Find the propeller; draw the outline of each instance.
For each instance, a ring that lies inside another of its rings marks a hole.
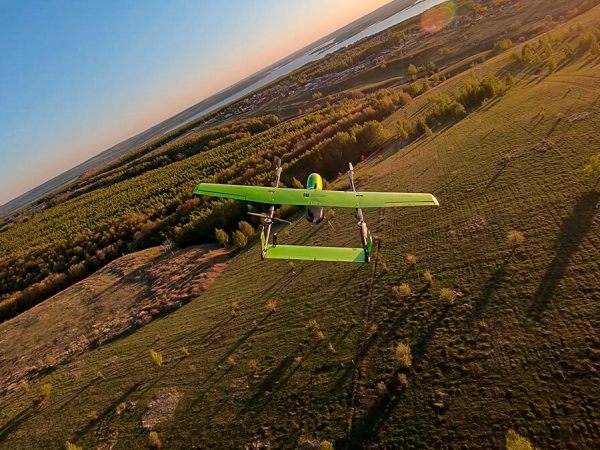
[[[268,220],[275,221],[283,223],[292,224],[292,222],[286,220],[273,217],[274,218],[269,217],[268,215],[264,214],[249,212],[248,213],[248,214],[254,216],[264,218],[266,223],[267,223]]]

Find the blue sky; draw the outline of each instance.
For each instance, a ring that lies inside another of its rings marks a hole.
[[[230,0],[226,1],[188,0],[93,0],[77,1],[55,0],[36,1],[0,0],[0,205],[113,145],[167,118],[384,4],[390,0]]]

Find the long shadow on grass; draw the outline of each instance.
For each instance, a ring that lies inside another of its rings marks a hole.
[[[584,193],[575,206],[570,216],[563,221],[555,244],[555,256],[545,273],[535,294],[529,312],[534,319],[539,320],[551,301],[555,291],[564,276],[573,255],[578,249],[591,227],[598,202],[600,198],[600,194],[596,192]]]
[[[75,433],[76,439],[70,441],[72,442],[74,441],[76,442],[82,437],[87,434],[91,431],[99,424],[103,421],[122,403],[132,394],[137,390],[141,383],[136,383],[118,398],[109,405],[102,413],[92,420],[86,425]]]
[[[0,428],[0,444],[4,442],[8,437],[11,434],[19,429],[21,425],[34,415],[33,411],[34,407],[33,405],[23,410]]]

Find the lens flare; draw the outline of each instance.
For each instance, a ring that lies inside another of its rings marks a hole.
[[[450,24],[456,13],[456,7],[452,1],[448,1],[434,7],[423,13],[421,21],[421,26],[424,31],[431,32],[439,31]]]

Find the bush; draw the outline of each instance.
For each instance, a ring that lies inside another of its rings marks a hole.
[[[229,242],[229,238],[228,234],[224,231],[220,229],[216,229],[218,230],[215,230],[215,237],[217,241],[220,245],[224,247],[228,246]]]
[[[157,352],[152,349],[150,349],[149,353],[152,361],[153,361],[154,364],[160,367],[163,363],[163,358],[161,354]]]
[[[579,49],[584,50],[586,51],[591,49],[594,44],[597,44],[597,39],[595,35],[591,32],[588,32],[580,37],[578,45]]]
[[[554,59],[550,58],[549,60],[548,58],[548,68],[550,72],[556,71],[557,65]]]
[[[516,21],[511,24],[510,29],[511,31],[515,31],[520,29],[522,25],[520,21]]]
[[[451,50],[448,48],[443,48],[440,50],[440,54],[443,55],[447,55],[451,54]]]
[[[426,282],[430,285],[433,283],[433,276],[431,272],[430,271],[426,271],[423,273],[423,277]]]
[[[325,440],[321,442],[320,446],[320,450],[333,450],[334,448],[332,443],[328,441]]]
[[[254,230],[252,226],[247,222],[246,221],[242,221],[238,223],[238,229],[248,238],[253,236],[254,234]]]
[[[159,439],[158,435],[155,431],[151,431],[149,435],[149,443],[152,448],[158,449],[162,448],[162,444],[160,440]]]
[[[461,89],[458,100],[462,104],[466,106],[479,103],[480,105],[484,100],[492,98],[505,88],[504,84],[497,77],[490,75],[482,79],[474,77],[469,80],[464,88]]]
[[[590,162],[584,169],[585,174],[589,177],[590,180],[594,185],[595,188],[600,180],[600,153],[595,155],[590,158]]]
[[[395,355],[398,368],[403,369],[409,369],[412,365],[412,356],[410,347],[403,343],[398,343],[395,349]]]
[[[398,381],[401,386],[406,389],[409,386],[409,382],[405,374],[401,373],[399,374],[398,375]]]
[[[392,289],[393,293],[396,298],[402,298],[406,297],[410,295],[412,291],[409,285],[405,283],[401,285],[393,287]]]
[[[442,305],[449,306],[453,305],[455,301],[456,295],[451,289],[447,288],[441,288],[439,296],[439,300]]]
[[[413,266],[417,264],[417,257],[411,254],[408,254],[406,258],[407,259],[407,263],[411,266]]]
[[[438,94],[430,98],[430,101],[434,103],[433,110],[434,116],[440,120],[445,119],[458,117],[462,116],[466,114],[466,110],[464,106],[456,101],[445,94]]]
[[[570,60],[568,59],[572,59],[575,55],[575,51],[573,47],[571,45],[567,45],[565,49],[565,59]]]
[[[240,231],[238,230],[233,233],[232,238],[232,242],[236,248],[241,249],[245,248],[247,245],[247,237]]]
[[[52,388],[51,384],[47,383],[40,388],[40,392],[38,398],[38,402],[42,403],[48,400],[51,394]]]
[[[494,50],[497,50],[502,51],[507,50],[513,47],[513,43],[512,40],[508,39],[503,39],[505,40],[501,40],[494,43]]]
[[[404,92],[409,94],[412,98],[416,97],[430,90],[430,86],[427,82],[423,81],[422,83],[418,82],[412,83],[407,86],[404,88]]]
[[[276,310],[277,306],[277,302],[273,300],[267,302],[267,309],[270,313],[274,313]]]
[[[515,247],[519,246],[523,244],[525,240],[523,233],[515,230],[508,232],[507,239],[509,243],[509,244]]]
[[[422,117],[417,120],[417,129],[420,134],[427,134],[425,135],[430,136],[434,133],[432,131],[427,124],[425,118]]]
[[[66,450],[83,450],[82,447],[80,447],[67,441],[64,446]]]
[[[506,450],[534,450],[532,444],[525,438],[512,430],[508,430],[506,437]]]

